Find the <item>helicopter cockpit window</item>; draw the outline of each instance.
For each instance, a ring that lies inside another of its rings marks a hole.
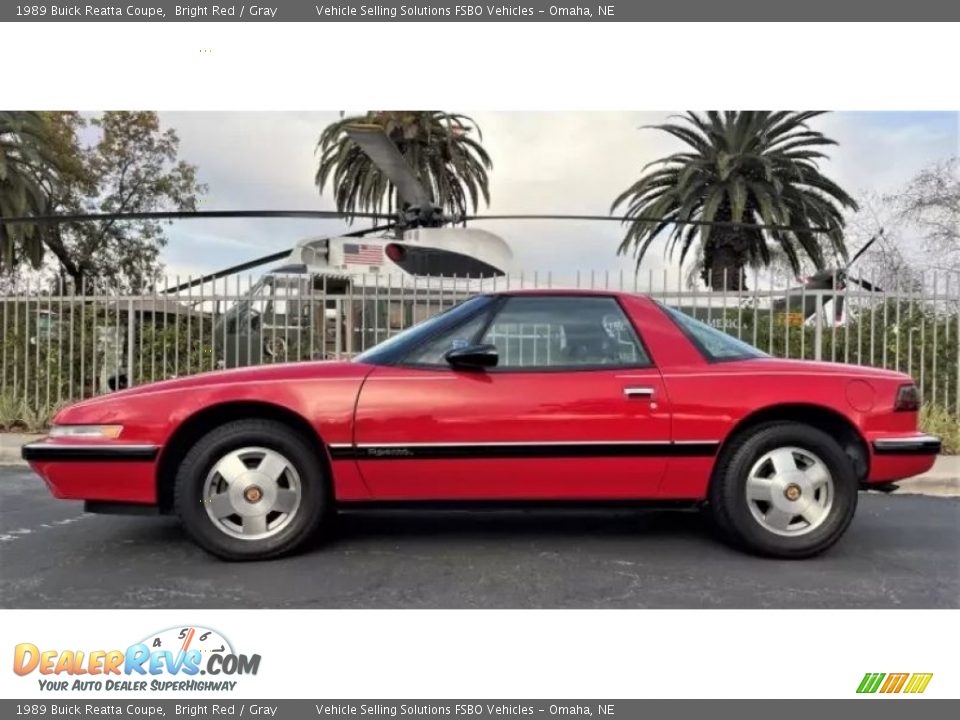
[[[254,297],[251,306],[252,311],[260,315],[264,327],[287,328],[308,326],[310,321],[310,304],[308,296],[310,283],[309,278],[299,275],[295,276],[278,276],[270,277],[265,280],[261,297]]]

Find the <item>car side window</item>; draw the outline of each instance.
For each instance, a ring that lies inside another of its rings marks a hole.
[[[480,332],[489,316],[489,312],[481,312],[476,316],[451,329],[445,331],[420,347],[415,349],[404,358],[404,364],[425,365],[447,365],[444,355],[450,350],[463,347],[471,344],[476,335]]]
[[[530,297],[510,297],[502,306],[480,340],[481,344],[491,344],[497,347],[499,357],[497,369],[543,369],[610,367],[634,367],[650,365],[650,361],[621,307],[614,298],[590,296],[559,297],[555,296],[534,296]]]

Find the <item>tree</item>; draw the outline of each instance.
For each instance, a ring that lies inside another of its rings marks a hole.
[[[936,258],[938,266],[943,269],[955,270],[960,268],[960,158],[952,157],[924,168],[899,192],[885,197],[900,219],[918,230],[923,235],[921,249],[926,257]]]
[[[836,142],[809,128],[807,121],[823,113],[815,112],[776,112],[732,111],[684,114],[678,122],[652,126],[684,142],[691,150],[675,153],[645,166],[643,176],[617,197],[612,205],[612,212],[623,206],[630,222],[618,252],[633,252],[638,267],[654,240],[667,230],[667,251],[670,257],[679,246],[681,266],[697,240],[703,257],[702,279],[711,288],[735,290],[745,287],[745,266],[770,264],[772,244],[780,246],[794,272],[800,272],[801,254],[806,255],[818,270],[825,267],[824,246],[840,257],[847,257],[843,237],[843,208],[856,209],[856,203],[843,189],[821,173],[817,162],[828,157],[818,149]],[[788,226],[791,230],[767,230],[735,226],[674,224],[678,221],[735,222]],[[663,167],[646,173],[655,164]]]
[[[404,208],[395,188],[361,149],[346,133],[347,126],[359,123],[380,125],[412,167],[437,204],[450,214],[461,215],[477,209],[480,199],[489,205],[489,183],[488,170],[492,168],[492,161],[482,145],[482,133],[476,123],[465,115],[435,111],[373,111],[363,116],[342,118],[324,129],[317,146],[321,161],[314,181],[322,193],[328,182],[332,185],[338,210],[345,212],[380,212],[385,202],[389,213]]]
[[[156,112],[106,112],[91,121],[91,125],[99,130],[99,138],[93,145],[81,148],[77,134],[84,121],[72,114],[53,114],[48,118],[63,158],[71,158],[79,168],[69,176],[69,182],[51,195],[51,204],[58,213],[128,213],[197,210],[199,196],[207,189],[196,180],[196,167],[178,159],[179,139],[173,129],[162,129]],[[71,278],[77,287],[114,287],[140,293],[160,269],[159,252],[166,243],[164,223],[154,220],[110,220],[49,226],[44,238],[47,246],[57,258],[63,273]]]
[[[47,210],[49,191],[61,183],[61,162],[51,145],[48,127],[42,114],[33,112],[0,111],[0,217],[19,217],[41,215]],[[9,272],[25,258],[35,267],[40,267],[43,255],[43,241],[37,225],[12,225],[0,224],[0,268]]]

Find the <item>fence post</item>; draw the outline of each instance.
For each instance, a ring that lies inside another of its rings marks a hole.
[[[134,386],[134,369],[135,335],[134,301],[132,295],[128,300],[127,344],[127,387]]]
[[[815,325],[814,348],[814,358],[817,362],[822,360],[823,323],[823,297],[821,292],[817,291],[815,305]]]

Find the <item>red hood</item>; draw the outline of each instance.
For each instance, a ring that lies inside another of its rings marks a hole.
[[[346,361],[310,361],[294,363],[282,363],[205,372],[184,377],[144,384],[116,392],[98,396],[72,405],[72,408],[87,407],[98,403],[162,392],[223,385],[237,385],[280,380],[306,380],[319,377],[361,378],[373,370],[371,365]]]

